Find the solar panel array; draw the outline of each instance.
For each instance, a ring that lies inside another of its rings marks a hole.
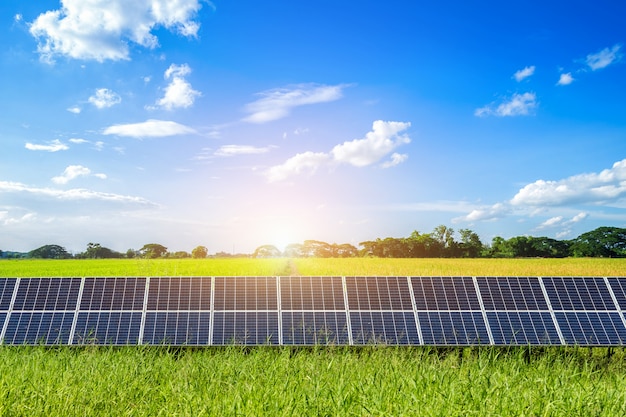
[[[626,344],[626,277],[173,277],[87,277],[83,278],[0,278],[0,342],[9,345],[33,344],[56,345],[182,345],[199,346],[240,344],[245,345],[362,345],[370,344],[451,346],[482,345],[558,345],[621,346]]]

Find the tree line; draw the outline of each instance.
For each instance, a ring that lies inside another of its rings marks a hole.
[[[205,246],[197,246],[190,252],[181,251],[171,252],[165,246],[155,243],[146,244],[138,250],[130,249],[123,253],[104,247],[98,243],[88,243],[86,251],[76,254],[70,254],[64,247],[57,245],[46,245],[26,253],[0,251],[0,258],[82,259],[133,258],[170,258],[174,259],[189,258],[203,259],[209,257],[248,257],[259,258],[282,257],[309,257],[332,258],[365,257],[399,258],[510,258],[531,257],[554,258],[577,257],[596,257],[619,258],[626,257],[626,229],[615,227],[601,227],[570,240],[559,240],[547,237],[518,236],[507,239],[497,236],[493,238],[490,244],[484,244],[476,233],[469,229],[460,229],[457,234],[454,229],[441,224],[430,233],[412,232],[410,236],[402,238],[387,237],[359,243],[360,249],[349,243],[337,244],[314,240],[306,240],[302,243],[289,244],[282,252],[273,245],[261,245],[251,254],[232,254],[221,251],[210,256]]]

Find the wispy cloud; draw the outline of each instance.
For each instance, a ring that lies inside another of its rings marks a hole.
[[[587,55],[585,62],[589,68],[593,71],[604,68],[614,63],[619,61],[624,56],[620,51],[622,45],[617,44],[609,48],[605,48],[600,51],[599,52]]]
[[[258,94],[259,99],[246,105],[246,111],[250,114],[242,120],[252,123],[264,123],[286,117],[290,113],[293,108],[306,105],[334,101],[342,98],[342,92],[346,85],[333,85],[301,84],[295,86],[265,91]]]
[[[196,18],[203,1],[199,0],[135,0],[131,2],[124,0],[92,1],[75,0],[63,0],[61,9],[48,11],[38,16],[30,25],[30,32],[38,41],[37,51],[43,61],[52,63],[58,55],[75,59],[100,61],[129,59],[129,42],[151,49],[158,47],[158,38],[151,32],[159,26],[188,37],[196,37],[200,25]]]
[[[503,117],[532,115],[538,105],[537,98],[535,93],[527,92],[522,94],[517,93],[499,104],[493,103],[475,110],[474,114],[479,117],[494,116]]]
[[[574,80],[573,75],[572,77],[571,73],[565,73],[561,74],[559,79],[557,83],[557,85],[562,85],[562,86],[571,84]]]
[[[256,147],[248,145],[222,145],[213,155],[225,157],[241,155],[261,154],[269,152],[270,147]]]
[[[99,109],[109,108],[117,104],[121,103],[122,99],[118,94],[111,90],[106,88],[100,88],[95,91],[94,95],[93,95],[88,98],[88,102],[92,104]]]
[[[524,68],[515,72],[513,76],[517,82],[520,82],[525,79],[533,75],[535,71],[535,66],[528,66]]]
[[[144,122],[127,124],[119,124],[110,126],[104,129],[103,134],[106,135],[114,135],[138,138],[163,137],[196,133],[196,131],[190,127],[171,121],[167,121],[150,119]]]
[[[202,95],[200,92],[193,89],[191,85],[184,77],[191,73],[191,69],[187,64],[179,65],[172,64],[164,73],[164,79],[171,79],[170,83],[165,89],[164,95],[161,99],[157,100],[156,105],[167,110],[172,110],[176,108],[187,108],[192,106],[196,98]]]
[[[452,220],[455,222],[464,221],[466,222],[485,221],[489,221],[499,219],[507,215],[511,211],[509,207],[502,203],[496,203],[496,204],[473,209],[471,212],[464,216],[458,217]]]
[[[68,146],[57,139],[52,141],[45,145],[39,144],[34,144],[29,142],[25,144],[25,148],[32,151],[38,151],[55,152],[68,150],[70,146]]]
[[[53,177],[52,180],[54,183],[62,185],[66,184],[70,181],[79,177],[88,176],[92,175],[98,178],[103,179],[107,178],[105,174],[92,174],[90,169],[86,167],[79,165],[69,165],[60,176]]]
[[[80,107],[76,106],[74,106],[67,108],[67,111],[76,114],[80,114],[82,110]]]
[[[321,152],[317,153],[310,151],[298,154],[290,158],[282,164],[270,168],[266,174],[269,181],[271,182],[284,180],[292,176],[307,172],[313,174],[320,166],[334,164],[347,164],[357,167],[362,167],[374,164],[395,150],[399,146],[410,143],[410,138],[404,132],[410,127],[410,123],[377,120],[373,124],[372,131],[368,132],[364,138],[345,142],[336,146],[328,153]],[[409,156],[393,153],[389,161],[382,164],[382,168],[388,168],[396,165],[406,160]]]
[[[535,230],[541,230],[555,228],[568,228],[575,224],[580,222],[588,218],[589,214],[585,212],[580,212],[571,218],[567,219],[562,216],[555,216],[548,219],[540,224]],[[563,231],[560,233],[563,234],[567,229]]]
[[[33,187],[22,183],[16,182],[0,181],[0,193],[24,193],[61,200],[75,201],[76,200],[91,200],[124,203],[130,203],[149,206],[155,206],[155,203],[140,197],[115,194],[113,193],[106,193],[85,189],[73,189],[65,190],[50,188]]]

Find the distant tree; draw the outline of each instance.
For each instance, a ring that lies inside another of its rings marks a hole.
[[[92,243],[88,243],[86,251],[76,256],[80,258],[93,259],[100,259],[121,258],[124,256],[120,253],[105,247],[103,247],[98,243]]]
[[[570,252],[572,256],[579,257],[626,257],[626,229],[614,227],[601,227],[583,234],[571,241]]]
[[[29,252],[29,257],[33,258],[50,259],[68,259],[72,257],[72,255],[66,251],[64,247],[57,245],[45,245]]]
[[[142,257],[150,259],[164,257],[167,253],[167,248],[159,244],[151,243],[149,244],[145,244],[139,251]]]
[[[193,258],[198,259],[203,259],[207,257],[208,255],[208,249],[204,246],[198,246],[192,250],[191,254]]]
[[[305,256],[304,249],[304,244],[294,243],[286,246],[283,252],[284,257],[297,258],[303,257]]]
[[[138,254],[137,251],[131,248],[126,251],[126,258],[131,259],[136,258]]]
[[[253,256],[255,258],[272,258],[278,257],[282,256],[280,250],[273,245],[264,245],[259,247],[254,251]]]
[[[335,244],[331,245],[334,257],[345,258],[358,256],[358,249],[354,246],[345,242],[344,244]]]
[[[481,256],[484,246],[479,237],[476,233],[468,229],[460,229],[459,232],[461,240],[459,244],[458,244],[460,256],[468,258],[475,258]]]
[[[177,259],[181,259],[190,258],[191,256],[191,254],[185,251],[176,251],[178,252],[169,253],[169,252],[165,255],[169,258]]]

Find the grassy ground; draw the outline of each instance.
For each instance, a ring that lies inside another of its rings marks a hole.
[[[188,259],[177,260],[160,259],[156,260],[138,259],[94,260],[0,260],[0,277],[76,276],[281,276],[295,275],[312,276],[364,276],[380,275],[387,276],[626,276],[626,259],[575,258],[559,259],[388,259],[365,258],[333,259],[306,258],[302,259],[253,259],[238,258],[234,259],[206,259],[202,260]]]
[[[0,416],[62,416],[236,416],[415,416],[618,416],[626,414],[626,363],[621,349],[608,358],[605,350],[569,349],[516,349],[474,348],[443,350],[423,348],[332,348],[306,349],[280,348],[172,350],[151,348],[83,348],[1,347],[0,352]]]

